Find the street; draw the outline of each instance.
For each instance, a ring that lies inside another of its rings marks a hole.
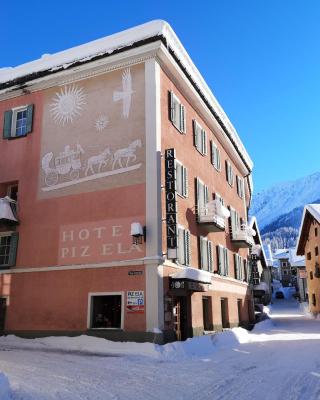
[[[67,352],[59,347],[59,341],[54,348],[46,346],[40,339],[27,349],[28,341],[22,340],[0,338],[0,370],[6,374],[10,382],[13,400],[47,400],[56,399],[71,400],[143,399],[240,399],[294,399],[305,400],[320,399],[320,361],[319,356],[320,334],[320,321],[304,316],[295,300],[278,299],[272,306],[271,319],[258,324],[252,332],[237,328],[214,336],[212,340],[204,337],[183,343],[178,343],[162,346],[129,344],[121,351],[102,354],[83,354],[79,352]],[[43,348],[39,349],[40,342]]]

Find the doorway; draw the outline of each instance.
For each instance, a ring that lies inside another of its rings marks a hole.
[[[5,321],[6,315],[7,303],[7,299],[5,298],[0,298],[0,331],[4,331],[5,329]]]
[[[242,301],[241,299],[237,299],[237,303],[238,317],[238,322],[239,326],[241,326],[242,320]]]
[[[203,315],[203,321],[204,331],[212,331],[213,329],[212,309],[212,304],[211,297],[205,296],[202,297]]]
[[[228,328],[230,327],[229,323],[228,306],[228,299],[226,298],[221,298],[221,314],[222,328]]]
[[[176,336],[176,340],[183,341],[190,337],[190,331],[189,326],[191,323],[189,316],[189,309],[188,305],[190,301],[189,296],[182,296],[178,297],[175,297],[174,302],[173,311],[173,315],[174,329]]]

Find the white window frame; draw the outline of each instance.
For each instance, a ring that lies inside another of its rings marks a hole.
[[[198,216],[201,212],[204,213],[205,213],[206,206],[209,201],[209,191],[208,186],[204,184],[204,183],[200,178],[196,177],[196,192],[197,198],[196,196],[197,202],[197,212]],[[201,195],[200,190],[201,185],[202,186],[203,188],[203,193]],[[201,200],[203,200],[203,204],[201,204],[200,198],[200,194],[201,196]]]
[[[177,96],[171,91],[170,92],[170,119],[173,125],[178,129],[181,134],[186,134],[186,111],[185,107]],[[177,113],[174,111],[178,110]]]
[[[11,237],[14,233],[18,233],[15,231],[3,231],[5,232],[0,232],[0,238],[5,237]],[[13,266],[9,263],[10,259],[10,253],[9,256],[8,263],[6,264],[0,264],[0,269],[5,269],[5,267],[11,268],[9,267]],[[17,248],[16,251],[15,258],[17,254]],[[9,249],[12,245],[12,241],[11,243]]]
[[[176,179],[176,191],[178,195],[184,198],[188,198],[188,170],[180,161],[176,160],[175,159]],[[179,167],[181,171],[181,174],[177,172]]]
[[[230,262],[228,251],[229,250],[225,247],[221,245],[217,245],[217,257],[218,269],[218,273],[222,276],[229,276]],[[220,269],[220,265],[221,263],[221,267]]]
[[[89,292],[88,295],[87,316],[87,329],[92,330],[123,330],[124,328],[124,310],[125,292],[121,291],[122,292]],[[115,295],[119,296],[120,294],[121,298],[121,324],[120,328],[116,328],[112,327],[108,328],[107,327],[99,328],[92,328],[91,326],[92,322],[92,318],[93,304],[92,299],[93,297],[102,296],[115,296]]]
[[[190,231],[183,226],[182,225],[178,225],[177,229],[178,233],[177,244],[177,260],[180,265],[186,266],[190,266],[191,262],[191,235]],[[181,240],[181,232],[183,236],[183,239],[181,243]],[[182,242],[183,249],[180,248]]]
[[[232,187],[234,186],[234,174],[231,163],[227,160],[226,161],[226,175],[228,184]]]
[[[237,174],[236,178],[237,188],[237,192],[238,196],[242,199],[244,198],[244,179],[240,177]]]
[[[221,154],[220,150],[213,140],[210,141],[211,151],[211,162],[215,169],[219,172],[221,171]]]
[[[200,258],[200,267],[201,269],[212,273],[213,271],[213,243],[212,241],[207,239],[206,237],[200,236],[199,240]]]
[[[11,137],[15,138],[16,137],[21,137],[16,135],[17,113],[24,111],[27,111],[28,105],[26,105],[17,107],[11,109],[12,111],[11,129]],[[23,134],[22,136],[24,136]],[[26,127],[27,129],[27,126]]]
[[[207,134],[206,132],[199,123],[195,120],[193,120],[193,130],[194,140],[194,144],[196,148],[201,155],[206,156],[207,154]]]

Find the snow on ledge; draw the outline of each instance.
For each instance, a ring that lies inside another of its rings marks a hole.
[[[170,275],[171,278],[178,279],[188,279],[205,283],[211,284],[211,282],[212,274],[209,272],[190,267],[186,267],[180,271]]]

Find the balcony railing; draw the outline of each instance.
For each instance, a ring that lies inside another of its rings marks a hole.
[[[254,241],[253,236],[255,233],[252,228],[245,224],[242,224],[240,227],[232,232],[232,241],[239,245],[241,247],[250,247],[254,245]]]
[[[198,208],[198,223],[203,224],[211,231],[225,231],[225,219],[230,215],[229,210],[225,207],[217,200],[213,200],[204,206]]]

